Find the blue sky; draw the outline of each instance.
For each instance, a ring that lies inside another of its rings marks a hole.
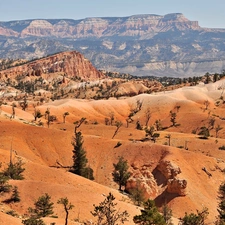
[[[40,18],[44,19],[57,18],[80,19],[91,17],[99,17],[126,16],[138,14],[153,14],[164,15],[170,13],[183,13],[189,20],[199,21],[199,25],[203,27],[221,28],[225,28],[225,0],[0,0],[0,21],[4,21],[30,19],[36,19]]]

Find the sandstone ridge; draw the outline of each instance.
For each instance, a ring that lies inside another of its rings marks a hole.
[[[40,59],[26,63],[22,65],[7,69],[7,70],[0,71],[0,78],[12,78],[18,76],[41,76],[44,74],[59,73],[69,78],[73,78],[77,77],[86,80],[90,80],[94,79],[95,80],[105,76],[100,72],[93,66],[89,60],[85,59],[83,55],[76,51],[71,51],[69,52],[63,52],[56,54]]]

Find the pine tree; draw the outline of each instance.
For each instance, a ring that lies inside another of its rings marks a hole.
[[[198,211],[197,209],[197,214],[193,213],[187,214],[186,212],[184,217],[180,219],[180,224],[183,225],[204,225],[205,223],[205,221],[209,213],[208,214],[208,210],[209,209],[205,208],[204,207],[202,211]]]
[[[20,200],[20,198],[18,188],[17,186],[14,186],[12,190],[12,195],[10,199],[11,201],[15,202],[19,202]]]
[[[25,168],[21,167],[23,166],[23,162],[20,160],[18,160],[18,161],[14,163],[12,162],[9,163],[7,168],[3,171],[3,174],[7,177],[9,177],[9,179],[18,180],[23,180],[24,178],[23,174],[22,173],[24,172]]]
[[[29,212],[34,215],[36,215],[37,218],[44,217],[51,215],[55,212],[53,212],[53,207],[54,203],[52,201],[51,203],[51,198],[46,192],[44,195],[39,197],[37,201],[34,203],[35,207],[34,209],[30,208],[29,207]]]
[[[74,145],[73,156],[73,165],[71,170],[69,171],[71,172],[78,175],[82,176],[89,179],[94,180],[93,174],[93,170],[89,167],[91,166],[87,166],[88,160],[86,157],[86,152],[83,147],[83,140],[82,133],[80,132],[76,132],[75,135],[74,140],[72,143],[73,147]]]
[[[99,206],[95,206],[94,204],[94,210],[95,211],[91,212],[94,217],[97,217],[97,223],[95,224],[102,225],[114,225],[121,224],[119,223],[120,221],[123,225],[125,221],[129,221],[128,220],[129,215],[127,211],[125,211],[121,212],[117,211],[116,206],[118,204],[114,203],[115,198],[110,192],[109,194],[104,201],[99,204]]]
[[[128,172],[129,166],[126,159],[125,161],[123,157],[119,157],[119,162],[118,160],[117,164],[113,164],[114,168],[114,170],[112,174],[113,175],[113,179],[117,184],[118,182],[119,188],[120,192],[123,185],[124,186],[125,186],[128,179],[130,178],[131,174],[132,173]]]
[[[154,201],[149,199],[144,204],[144,208],[145,209],[141,210],[141,215],[138,215],[134,216],[133,220],[135,224],[144,225],[166,225],[166,223],[163,217],[159,212],[156,206],[155,205]]]

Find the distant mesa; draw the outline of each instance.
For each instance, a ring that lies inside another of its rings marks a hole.
[[[191,21],[184,17],[184,15],[180,13],[174,13],[163,16],[151,14],[139,15],[135,15],[127,17],[121,17],[109,18],[111,17],[88,18],[80,20],[58,19],[37,19],[20,21],[16,24],[15,21],[7,22],[0,22],[0,26],[2,26],[0,30],[0,35],[17,36],[24,37],[31,36],[46,37],[51,36],[63,38],[70,37],[77,38],[98,37],[96,38],[116,35],[117,36],[135,36],[148,34],[150,31],[159,32],[163,29],[164,30],[171,30],[175,24],[178,29],[200,29],[197,21]],[[121,35],[121,27],[125,28]],[[138,32],[142,29],[142,33]]]

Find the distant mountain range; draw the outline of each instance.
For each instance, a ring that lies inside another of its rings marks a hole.
[[[99,69],[122,72],[140,76],[145,75],[168,76],[180,77],[197,76],[203,75],[207,72],[220,72],[225,69],[225,29],[212,29],[200,27],[197,21],[189,21],[183,14],[177,13],[162,16],[158,15],[137,15],[126,17],[88,18],[80,20],[62,19],[40,19],[4,22],[0,22],[0,58],[22,58],[31,59],[41,57],[58,52],[72,50],[76,50],[80,52],[94,64]]]

